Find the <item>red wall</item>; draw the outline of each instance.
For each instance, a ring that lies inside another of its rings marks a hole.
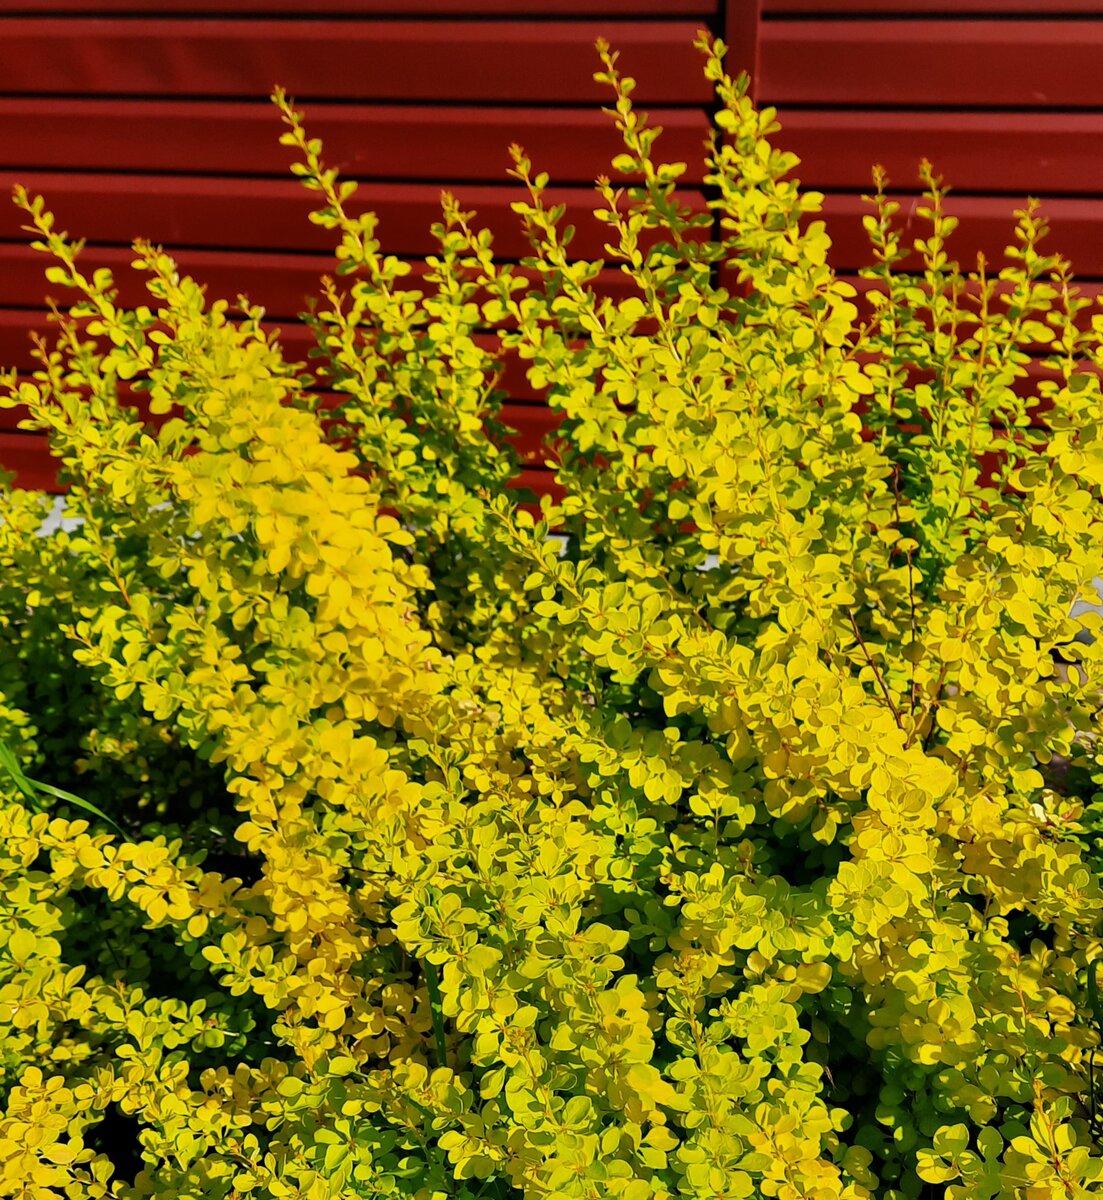
[[[521,185],[507,176],[510,143],[517,140],[553,182],[548,199],[565,201],[579,230],[574,246],[580,255],[600,257],[605,230],[590,217],[593,179],[623,147],[610,119],[599,111],[612,94],[591,77],[602,66],[593,45],[600,35],[621,51],[621,68],[640,80],[635,95],[665,129],[664,150],[694,165],[685,185],[688,197],[703,208],[700,157],[712,93],[692,41],[700,26],[722,33],[729,15],[720,0],[436,0],[105,0],[19,0],[19,16],[0,16],[0,187],[18,180],[45,194],[62,227],[89,240],[86,263],[116,267],[126,300],[138,300],[141,282],[123,269],[136,235],[162,243],[215,295],[233,299],[241,290],[266,307],[292,350],[304,354],[310,341],[297,316],[333,262],[330,236],[307,221],[313,200],[288,173],[291,151],[277,143],[283,125],[266,97],[278,83],[307,111],[309,132],[325,141],[327,160],[363,184],[357,199],[378,212],[385,249],[416,260],[437,248],[428,229],[440,217],[439,192],[445,185],[495,233],[495,250],[507,258],[530,252],[509,203],[522,195]],[[33,370],[28,330],[45,327],[43,257],[29,250],[15,208],[0,213],[0,364]],[[20,486],[53,486],[53,467],[38,436],[15,431],[17,412],[0,413],[0,462],[17,469]],[[538,445],[551,417],[518,368],[507,378],[514,398],[506,414],[533,462],[532,485],[545,486]]]
[[[919,161],[926,156],[953,189],[945,209],[962,220],[947,248],[964,266],[973,266],[980,250],[994,272],[1005,264],[1004,249],[1012,238],[1015,210],[1030,196],[1038,197],[1052,230],[1045,248],[1068,257],[1084,293],[1097,296],[1103,287],[1103,0],[763,0],[757,40],[756,99],[777,107],[782,130],[774,139],[803,160],[797,174],[806,185],[823,192],[835,267],[848,274],[869,262],[868,240],[860,222],[869,209],[860,197],[871,190],[871,165],[882,162],[914,237],[925,231],[914,212]],[[1038,360],[1030,368],[1032,377],[1042,372]]]
[[[306,221],[312,199],[287,173],[290,151],[277,143],[282,127],[266,96],[277,82],[294,96],[332,164],[363,183],[359,199],[379,213],[384,247],[415,260],[435,248],[429,233],[443,185],[495,232],[496,252],[510,258],[528,252],[509,204],[521,186],[507,177],[509,143],[517,140],[552,179],[550,198],[567,202],[580,254],[599,257],[604,230],[588,217],[594,180],[621,146],[611,122],[599,109],[611,93],[590,78],[600,65],[592,43],[602,35],[621,51],[620,67],[639,81],[634,97],[666,131],[657,146],[664,158],[687,161],[686,198],[703,207],[701,151],[712,96],[691,41],[703,25],[731,43],[731,69],[750,68],[758,101],[778,106],[783,129],[776,141],[801,155],[800,179],[825,193],[837,267],[850,273],[867,260],[860,220],[872,162],[882,161],[900,192],[914,194],[917,161],[926,154],[955,187],[950,207],[964,218],[954,247],[964,262],[979,248],[995,260],[1009,237],[1012,211],[1028,193],[1041,195],[1054,228],[1053,247],[1067,253],[1090,288],[1103,279],[1103,0],[755,0],[349,0],[19,0],[19,16],[0,15],[0,186],[19,180],[46,196],[62,227],[88,239],[87,263],[117,267],[125,301],[139,298],[124,268],[135,235],[161,242],[218,297],[243,291],[267,307],[292,350],[304,353],[309,341],[296,317],[331,263],[328,236]],[[32,370],[28,331],[45,327],[43,258],[28,249],[15,208],[0,213],[0,365]],[[37,436],[15,431],[18,413],[1,412],[0,459],[25,487],[53,486],[53,468]],[[512,399],[506,414],[533,462],[528,482],[543,487],[538,444],[551,416],[517,367],[506,377]]]

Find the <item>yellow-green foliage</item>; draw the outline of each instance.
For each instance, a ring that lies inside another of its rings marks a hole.
[[[673,197],[682,164],[664,164],[607,47],[599,45],[626,151],[612,165],[645,181],[623,189],[598,180],[609,262],[622,264],[637,293],[619,304],[592,294],[599,263],[569,263],[569,234],[520,148],[513,150],[533,279],[493,261],[490,237],[447,195],[426,291],[403,287],[408,265],[382,253],[373,214],[360,215],[281,94],[285,136],[344,261],[312,321],[340,406],[323,415],[302,364],[288,363],[254,307],[234,316],[150,245],[135,244],[151,304],[123,310],[106,271],[87,275],[40,199],[18,193],[54,282],[78,294],[33,382],[11,379],[5,404],[23,404],[62,464],[76,529],[38,536],[45,498],[7,489],[0,495],[0,734],[30,776],[98,804],[126,833],[7,782],[0,793],[0,1196],[27,1200],[417,1197],[584,1200],[1080,1197],[1103,1189],[1088,1100],[1092,1024],[1085,969],[1101,948],[1101,684],[1100,619],[1068,615],[1103,565],[1103,327],[1057,258],[1041,255],[1039,214],[1023,211],[1005,269],[965,273],[947,256],[943,188],[928,171],[921,276],[900,274],[902,243],[881,179],[871,202],[875,319],[859,325],[854,288],[833,275],[817,197],[786,179],[796,162],[766,140],[778,127],[722,69],[722,43],[699,40],[719,109],[707,157],[717,241]],[[472,336],[493,327],[564,417],[559,475],[567,497],[534,522],[505,489],[518,467],[500,426],[499,359]],[[122,380],[146,391],[156,424],[119,401]],[[1050,355],[1043,383],[1027,379],[1029,346]],[[1031,432],[1031,411],[1045,398],[1050,433]],[[738,268],[739,288],[718,286],[720,265]],[[976,466],[991,451],[1001,464],[991,481]]]

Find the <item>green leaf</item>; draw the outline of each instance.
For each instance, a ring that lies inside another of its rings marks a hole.
[[[96,816],[111,826],[123,837],[127,836],[124,830],[114,820],[93,804],[69,792],[35,780],[29,780],[33,787],[47,794],[71,804]]]
[[[39,792],[63,801],[90,813],[112,826],[123,838],[127,836],[124,830],[111,818],[91,803],[67,791],[39,781],[28,778],[23,772],[14,753],[6,743],[0,740],[0,767],[8,773],[21,792],[30,799],[34,799]]]
[[[965,1124],[960,1123],[952,1125],[942,1126],[935,1133],[933,1139],[933,1147],[936,1153],[949,1157],[962,1151],[969,1145],[970,1138],[968,1128]]]
[[[10,775],[13,781],[22,793],[26,796],[33,799],[36,795],[30,781],[26,777],[14,753],[6,743],[0,740],[0,767]]]

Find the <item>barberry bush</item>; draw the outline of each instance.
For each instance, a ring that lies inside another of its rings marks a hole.
[[[40,534],[49,498],[5,487],[0,494],[0,737],[7,749],[0,803],[0,1196],[25,1200],[348,1200],[359,1198],[586,1200],[1081,1197],[1102,1189],[1093,1061],[1102,893],[1101,618],[1081,605],[1103,567],[1103,318],[1041,244],[1046,227],[1033,204],[1020,212],[1005,266],[964,269],[949,257],[945,188],[928,168],[921,234],[906,242],[881,175],[870,196],[871,261],[861,295],[830,268],[819,199],[789,178],[797,160],[770,145],[777,125],[724,70],[722,42],[697,41],[718,102],[706,158],[710,214],[692,214],[613,53],[598,43],[630,186],[597,180],[609,264],[619,264],[633,293],[619,302],[594,292],[601,263],[572,260],[569,229],[519,146],[512,153],[531,256],[518,267],[494,262],[491,235],[445,193],[436,253],[415,289],[289,103],[277,92],[287,143],[341,261],[309,318],[319,348],[309,364],[288,361],[256,306],[212,303],[159,247],[134,245],[150,304],[123,308],[109,272],[88,272],[40,198],[16,191],[53,283],[75,295],[33,378],[8,377],[3,403],[47,435],[67,489],[68,528]],[[562,417],[553,453],[561,500],[520,505],[499,370],[512,353]]]

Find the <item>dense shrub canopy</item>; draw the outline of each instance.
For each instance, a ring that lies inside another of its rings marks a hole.
[[[48,498],[7,488],[0,493],[0,733],[18,762],[0,790],[0,1197],[183,1200],[526,1197],[530,1200],[1086,1196],[1101,1187],[1089,1069],[1094,1030],[1086,968],[1100,949],[1102,645],[1098,614],[1068,615],[1103,569],[1103,318],[1078,294],[1033,205],[1020,214],[1005,267],[963,271],[948,255],[944,189],[928,169],[922,237],[905,244],[880,176],[872,195],[864,300],[829,267],[819,199],[788,178],[796,162],[767,141],[777,126],[722,69],[723,44],[698,42],[719,103],[706,163],[719,239],[674,194],[683,166],[655,160],[656,139],[607,47],[599,44],[631,187],[597,181],[609,255],[635,286],[620,303],[593,293],[599,263],[569,260],[570,231],[519,147],[513,158],[532,255],[519,269],[494,262],[490,236],[447,194],[424,290],[403,286],[410,266],[390,256],[282,94],[285,139],[343,262],[311,318],[320,350],[309,366],[287,362],[257,308],[211,303],[160,248],[135,244],[151,303],[123,309],[108,272],[81,273],[78,245],[56,229],[42,199],[18,193],[53,283],[76,294],[33,379],[10,378],[5,403],[50,437],[79,526],[38,537]],[[555,459],[565,498],[533,517],[508,487],[519,467],[499,418],[501,356],[518,353],[563,419]],[[499,352],[473,335],[498,330]]]

